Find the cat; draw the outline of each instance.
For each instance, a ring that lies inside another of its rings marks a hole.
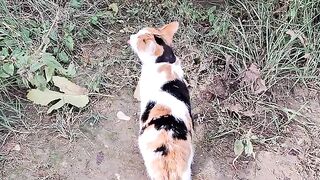
[[[191,164],[193,160],[194,153],[192,141],[193,127],[193,122],[191,114],[190,98],[188,89],[184,81],[183,72],[179,58],[175,56],[174,52],[172,48],[173,36],[177,31],[179,26],[179,22],[172,22],[160,28],[154,28],[148,27],[141,29],[138,33],[131,35],[128,42],[133,50],[138,56],[142,64],[140,83],[140,98],[141,102],[140,106],[141,110],[140,123],[140,132],[138,140],[139,148],[143,158],[149,177],[153,180],[191,180]]]

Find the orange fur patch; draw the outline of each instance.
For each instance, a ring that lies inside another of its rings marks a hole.
[[[178,78],[176,77],[178,77],[176,73],[172,71],[172,68],[170,64],[165,64],[161,65],[158,69],[159,74],[160,73],[164,72],[168,81],[174,80]]]
[[[191,134],[187,134],[187,140],[183,140],[175,139],[170,135],[168,130],[161,129],[159,134],[154,141],[150,142],[146,144],[149,151],[155,151],[158,147],[164,146],[168,151],[166,155],[162,155],[158,156],[149,164],[147,166],[153,169],[154,174],[152,176],[153,178],[162,180],[181,179],[188,167],[188,161],[191,155],[192,149],[192,145]],[[153,118],[155,118],[166,115],[171,114],[171,109],[165,106],[157,104],[150,112],[149,117],[145,124],[149,123]],[[189,132],[192,132],[192,123],[191,118],[189,114],[186,114],[187,120],[186,125]],[[153,125],[146,127],[145,131],[157,131]]]
[[[154,142],[148,144],[148,149],[152,151],[163,145],[165,145],[168,150],[168,154],[165,156],[161,156],[152,161],[150,165],[154,172],[157,172],[156,177],[157,175],[159,179],[180,179],[185,171],[187,170],[188,162],[189,158],[191,154],[191,139],[189,135],[188,136],[188,140],[175,140],[170,137],[167,131],[161,129],[161,133]]]
[[[149,117],[144,124],[148,124],[153,118],[159,118],[159,117],[171,114],[171,109],[167,107],[162,105],[156,104],[151,110],[149,114]]]
[[[160,32],[161,36],[165,39],[169,46],[173,45],[172,44],[174,34],[177,32],[179,25],[179,23],[177,22],[171,22],[171,23],[164,25],[161,29],[160,27]]]
[[[148,27],[144,29],[146,30],[152,34],[157,35],[161,35],[161,33],[158,29],[150,27]]]
[[[154,52],[154,55],[158,57],[162,55],[164,51],[163,47],[157,44],[156,43],[153,35],[151,34],[143,34],[138,37],[137,48],[140,51],[146,51],[146,49],[152,41],[153,42],[156,44],[156,48]]]
[[[160,36],[161,38],[165,40],[166,43],[170,46],[172,45],[173,37],[176,32],[177,32],[179,25],[179,23],[177,22],[172,22],[168,24],[167,24],[162,27],[158,29],[150,27],[145,28],[145,30],[146,30],[152,34]]]
[[[157,58],[158,57],[162,55],[164,51],[163,47],[157,44],[156,49],[154,54]]]
[[[138,36],[137,49],[140,51],[146,51],[146,47],[147,48],[149,43],[152,41],[154,41],[154,37],[149,34],[145,34]]]

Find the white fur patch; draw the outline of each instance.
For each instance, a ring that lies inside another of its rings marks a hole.
[[[154,54],[155,46],[151,45],[146,49],[148,50],[142,52],[138,50],[137,46],[138,42],[138,37],[146,33],[150,33],[146,29],[142,29],[136,34],[130,36],[130,44],[132,48],[139,57],[142,63],[142,70],[140,80],[140,95],[141,105],[140,103],[141,115],[145,110],[146,106],[148,102],[153,101],[157,104],[166,106],[170,108],[172,115],[176,118],[183,120],[186,125],[190,123],[189,120],[189,112],[188,107],[186,104],[170,94],[162,90],[161,88],[164,84],[168,82],[167,78],[165,73],[159,73],[159,67],[163,65],[169,63],[155,63],[157,58]],[[157,140],[161,132],[153,128],[147,128],[139,138],[139,147],[145,163],[149,175],[152,179],[159,173],[152,169],[151,165],[153,161],[161,156],[161,154],[149,149],[148,144],[153,142]],[[185,172],[179,172],[183,174],[182,180],[191,180],[191,165],[193,158],[193,149],[190,141],[191,155],[188,157],[187,166],[188,167]],[[178,79],[183,80],[183,71],[179,63],[180,59],[176,58],[177,63],[170,64],[172,70],[178,77]],[[140,130],[143,124],[140,121]],[[167,133],[172,134],[172,131]],[[169,149],[172,147],[168,147]]]
[[[156,47],[156,44],[150,44],[150,46],[145,50],[147,51],[139,51],[137,46],[138,42],[138,37],[144,34],[146,34],[150,32],[142,28],[137,34],[135,34],[130,36],[130,44],[135,53],[137,54],[140,60],[143,64],[154,64],[157,58],[158,57],[154,56],[154,52]]]

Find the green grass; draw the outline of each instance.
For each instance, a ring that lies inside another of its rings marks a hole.
[[[185,0],[141,1],[134,3],[130,1],[117,1],[117,6],[109,1],[94,1],[72,0],[68,2],[62,1],[58,4],[47,0],[29,1],[8,1],[0,0],[0,72],[3,76],[0,80],[0,133],[5,134],[27,130],[30,122],[26,122],[28,112],[23,110],[30,103],[25,100],[25,92],[32,87],[51,87],[51,81],[47,82],[49,68],[57,75],[65,76],[90,89],[92,104],[103,96],[116,95],[124,89],[134,87],[138,79],[140,65],[136,57],[125,43],[130,34],[146,26],[160,26],[168,22],[176,20],[180,22],[180,29],[174,40],[177,55],[182,59],[187,80],[191,87],[192,97],[198,123],[204,123],[207,127],[205,144],[209,149],[225,137],[230,145],[250,130],[260,139],[257,143],[262,146],[275,143],[286,136],[286,127],[294,123],[313,129],[310,133],[319,130],[319,126],[305,119],[300,111],[303,107],[294,110],[279,103],[281,99],[291,96],[295,87],[319,90],[320,28],[319,22],[320,2],[314,0],[272,1],[240,1],[232,0],[219,4],[205,3],[201,4]],[[72,141],[79,133],[77,123],[99,119],[100,115],[91,114],[91,105],[80,111],[67,107],[49,116],[56,120],[50,127]],[[266,92],[255,94],[250,91],[250,85],[241,84],[244,73],[252,63],[256,63],[267,88]],[[225,95],[218,95],[215,82],[224,82],[222,90]],[[230,105],[239,104],[243,109],[239,112],[230,109]],[[46,117],[41,109],[36,108],[36,116]],[[54,63],[48,63],[42,53],[47,53]],[[253,112],[253,116],[244,116],[243,111]],[[203,93],[208,93],[211,98],[202,98]],[[29,59],[24,63],[20,63],[24,59]]]
[[[228,54],[232,56],[234,73],[239,76],[251,63],[256,63],[262,68],[261,73],[262,77],[266,82],[269,92],[273,93],[274,88],[283,88],[289,91],[298,84],[311,88],[319,88],[319,72],[318,68],[319,64],[319,41],[317,37],[319,36],[319,23],[313,20],[318,13],[319,3],[313,2],[305,2],[293,1],[288,7],[287,11],[278,14],[276,19],[274,12],[277,7],[277,3],[265,2],[245,2],[243,3],[239,1],[230,6],[228,11],[231,15],[229,25],[228,37],[217,42],[205,42],[205,47],[213,47],[212,51],[224,55]],[[234,99],[250,107],[251,103],[257,106],[263,106],[275,117],[278,111],[286,111],[281,107],[277,107],[272,100],[268,103],[268,94],[257,95],[248,94],[246,86],[236,90],[229,98]],[[304,36],[307,40],[307,44],[302,44],[297,36]],[[296,36],[291,37],[287,34],[288,30],[292,30],[296,32]],[[243,16],[233,17],[231,12],[235,12]],[[310,58],[302,58],[306,54],[310,54]],[[227,77],[234,81],[238,78]],[[285,124],[285,122],[277,122],[277,124]],[[289,116],[290,112],[284,112]]]

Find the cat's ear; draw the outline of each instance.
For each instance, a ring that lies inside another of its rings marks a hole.
[[[165,25],[159,29],[162,37],[163,37],[170,47],[172,45],[173,37],[176,32],[177,32],[179,25],[179,23],[177,22],[172,22],[170,23]]]

